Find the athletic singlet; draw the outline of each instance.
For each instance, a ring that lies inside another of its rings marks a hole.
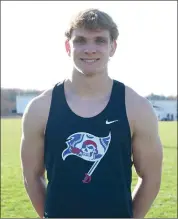
[[[52,93],[52,97],[49,115],[46,128],[45,137],[45,145],[44,158],[47,174],[48,184],[46,194],[44,218],[133,218],[132,209],[131,187],[132,171],[131,148],[131,136],[130,129],[126,113],[125,100],[125,85],[113,79],[112,90],[109,102],[103,111],[99,114],[90,118],[84,118],[77,115],[70,109],[66,101],[64,91],[64,82],[55,85]]]

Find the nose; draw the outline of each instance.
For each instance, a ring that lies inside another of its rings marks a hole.
[[[87,54],[96,54],[96,48],[92,46],[93,47],[88,47],[84,49],[84,53]]]

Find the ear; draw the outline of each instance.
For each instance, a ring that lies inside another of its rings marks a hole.
[[[112,57],[114,55],[117,48],[117,42],[114,40],[111,44],[111,45],[110,57]]]
[[[68,38],[65,42],[65,48],[68,55],[69,57],[70,55],[70,44]]]

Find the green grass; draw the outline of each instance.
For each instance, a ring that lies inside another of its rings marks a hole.
[[[22,177],[20,163],[20,146],[21,124],[21,119],[1,119],[1,218],[36,218],[38,217],[31,204],[24,188],[22,181]],[[160,122],[160,134],[161,138],[164,148],[164,152],[163,171],[161,188],[159,193],[152,207],[148,213],[146,217],[151,218],[177,218],[177,151],[177,122]],[[132,189],[136,183],[137,179],[135,172],[134,171],[133,178],[133,182]]]

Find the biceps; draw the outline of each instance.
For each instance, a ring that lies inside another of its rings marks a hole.
[[[44,152],[43,139],[42,137],[38,137],[26,138],[23,137],[21,141],[21,160],[23,172],[24,177],[31,177],[42,176],[44,173],[44,161],[43,163]]]
[[[162,147],[159,136],[149,137],[151,136],[139,135],[141,136],[136,136],[133,140],[133,162],[137,173],[141,178],[156,177],[160,176],[161,172],[162,162]]]

